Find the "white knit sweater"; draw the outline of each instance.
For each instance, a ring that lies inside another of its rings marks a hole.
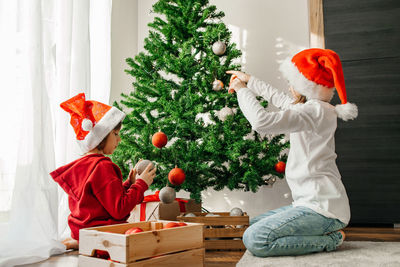
[[[255,78],[251,77],[248,83],[248,87],[238,90],[237,95],[240,108],[252,126],[253,130],[262,133],[278,134],[285,133],[290,134],[290,149],[286,169],[286,179],[292,192],[293,206],[305,206],[327,217],[336,218],[346,224],[350,221],[350,210],[348,198],[336,164],[336,159],[334,135],[337,127],[337,116],[334,106],[326,102],[314,99],[309,100],[304,104],[291,104],[294,100],[284,93],[279,91],[268,84]],[[255,96],[261,96],[269,102],[283,111],[277,112],[267,112],[260,104]]]

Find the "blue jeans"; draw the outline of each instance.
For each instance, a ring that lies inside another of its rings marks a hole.
[[[336,249],[341,243],[342,236],[337,231],[345,227],[347,225],[337,219],[328,218],[308,208],[299,206],[298,207],[286,206],[278,209],[269,211],[266,213],[252,219],[248,228],[243,235],[243,240],[244,244],[249,251],[256,256],[261,257],[291,255],[299,255],[323,251],[331,251]]]

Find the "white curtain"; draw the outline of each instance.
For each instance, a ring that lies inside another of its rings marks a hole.
[[[111,22],[111,12],[112,0],[0,0],[0,126],[0,211],[0,266],[11,266],[36,262],[46,259],[52,255],[65,252],[65,247],[59,242],[70,234],[67,223],[68,207],[66,195],[50,177],[49,172],[81,155],[74,141],[75,136],[69,124],[69,115],[58,107],[60,103],[80,92],[85,92],[87,98],[97,100],[105,103],[109,103],[111,73],[110,66]]]

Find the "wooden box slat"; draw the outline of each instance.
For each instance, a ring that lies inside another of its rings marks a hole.
[[[205,248],[211,250],[221,249],[222,250],[244,250],[246,249],[242,241],[243,240],[205,240]]]
[[[187,223],[187,226],[182,226],[174,228],[162,229],[164,225],[171,221],[159,221],[157,222],[139,222],[89,228],[80,230],[80,239],[79,254],[86,256],[93,256],[95,250],[103,250],[108,252],[111,259],[125,264],[132,263],[145,258],[192,249],[204,248],[203,237],[203,224],[193,223]],[[133,227],[138,227],[143,228],[144,232],[128,235],[124,235],[125,231]]]
[[[219,216],[210,216],[206,217],[207,213],[193,212],[197,217],[185,217],[183,213],[182,215],[177,217],[177,220],[188,222],[199,223],[204,223],[204,232],[203,230],[206,250],[244,250],[245,247],[241,239],[245,230],[249,225],[249,218],[245,212],[243,216],[230,216],[228,212],[211,212],[214,214],[221,215]]]
[[[130,236],[128,243],[128,253],[129,257],[128,262],[132,262],[145,257],[180,251],[184,249],[188,249],[199,248],[203,246],[203,230],[201,224],[196,227],[185,226],[167,229],[163,229],[156,231],[152,231],[149,235],[137,234]],[[182,228],[187,228],[184,232]]]
[[[219,228],[211,229],[208,228],[204,229],[204,236],[205,238],[222,237],[242,237],[244,232],[246,228]]]
[[[95,249],[107,251],[112,259],[121,262],[127,262],[128,255],[127,238],[128,236],[124,235],[105,232],[93,230],[85,229],[80,230],[79,253],[83,255],[93,256]],[[120,227],[124,230],[124,225]],[[132,226],[126,229],[125,231],[132,227]],[[118,231],[121,231],[118,227]]]
[[[205,248],[199,248],[181,252],[164,255],[159,256],[131,263],[126,264],[87,256],[79,255],[79,267],[111,267],[109,266],[118,267],[140,267],[169,266],[192,267],[190,266],[199,267],[204,266]]]
[[[229,212],[213,212],[213,214],[217,214],[221,216],[212,217],[214,216],[206,217],[205,215],[209,213],[191,212],[197,216],[195,217],[189,217],[179,216],[178,215],[177,220],[181,220],[187,222],[203,223],[206,225],[249,225],[249,218],[246,213],[242,216],[231,216],[230,217]]]

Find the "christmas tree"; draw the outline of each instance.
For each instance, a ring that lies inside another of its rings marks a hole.
[[[286,155],[282,152],[289,144],[283,141],[283,135],[263,137],[251,130],[251,126],[240,111],[235,93],[228,93],[227,86],[230,78],[225,72],[232,69],[239,70],[240,66],[232,62],[242,55],[234,43],[230,43],[231,33],[221,19],[225,15],[206,0],[161,0],[153,5],[153,12],[162,15],[149,24],[150,30],[144,46],[146,51],[126,60],[131,69],[125,71],[134,78],[134,90],[128,95],[122,94],[123,100],[113,104],[127,113],[121,132],[122,141],[112,157],[113,161],[120,166],[125,178],[134,163],[141,159],[148,159],[156,163],[158,170],[151,189],[159,189],[169,184],[168,173],[177,166],[186,172],[185,183],[174,187],[177,191],[182,189],[191,193],[191,198],[201,201],[201,192],[209,187],[219,190],[224,188],[250,190],[254,192],[265,183],[266,178],[277,177],[282,178],[283,174],[273,167],[280,161],[286,161]],[[169,140],[167,146],[160,149],[152,145],[152,136],[159,131],[165,133]]]

